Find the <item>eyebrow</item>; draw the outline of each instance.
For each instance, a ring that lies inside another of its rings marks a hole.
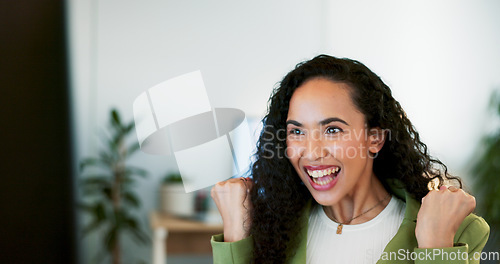
[[[336,117],[332,117],[323,120],[319,122],[320,125],[324,125],[328,124],[332,122],[339,122],[349,126],[349,124],[345,121],[342,119]],[[287,122],[286,120],[286,125],[290,124],[301,127],[303,126],[300,122],[293,120],[288,120]]]

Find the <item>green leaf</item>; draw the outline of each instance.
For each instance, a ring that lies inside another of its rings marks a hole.
[[[170,173],[163,179],[163,183],[182,183],[182,175],[181,177],[180,173]]]
[[[95,215],[97,219],[101,221],[106,220],[107,216],[104,203],[102,202],[98,202],[100,203],[97,203],[94,209],[94,215]]]
[[[87,204],[83,203],[79,205],[80,208],[91,215],[92,219],[92,220],[88,225],[84,227],[83,231],[83,235],[85,235],[101,226],[105,221],[106,223],[107,216],[105,208],[105,205],[101,202],[97,202],[93,204]]]
[[[87,197],[100,197],[103,195],[102,190],[102,188],[98,187],[82,187],[82,194]]]
[[[106,141],[106,143],[108,148],[108,152],[111,153],[112,153],[112,155],[110,154],[106,155],[110,157],[112,156],[115,156],[115,153],[117,153],[118,147],[117,142],[115,142],[115,138],[114,136],[112,137]]]
[[[93,209],[93,205],[84,203],[78,203],[77,205],[77,209],[78,208],[85,211],[89,213],[92,213]]]
[[[109,167],[107,168],[111,168],[116,160],[111,151],[111,154],[105,151],[100,151],[99,154],[100,159]]]
[[[141,168],[136,167],[132,166],[128,166],[125,170],[125,174],[128,176],[137,175],[137,176],[146,177],[148,176],[148,171]]]
[[[102,188],[102,191],[105,197],[109,199],[107,200],[110,200],[111,202],[112,198],[112,190],[111,186],[107,186],[107,187]]]
[[[124,127],[123,131],[125,135],[126,135],[131,132],[134,127],[135,127],[135,123],[133,121],[131,122],[127,125]]]
[[[80,162],[80,171],[83,171],[86,167],[90,166],[94,166],[106,168],[108,167],[108,164],[104,161],[102,159],[96,158],[86,158]]]
[[[124,175],[126,176],[122,179],[122,185],[123,183],[122,187],[124,190],[128,190],[131,184],[132,186],[136,181],[136,180],[128,175]]]
[[[88,235],[91,232],[99,228],[104,222],[94,219],[87,225],[82,229],[82,236],[84,237]]]
[[[115,149],[117,150],[120,144],[120,143],[124,141],[125,137],[121,131],[118,131],[114,136],[113,134],[112,141],[115,145]]]
[[[99,221],[104,220],[106,219],[107,213],[106,215],[105,205],[102,201],[93,203],[91,204],[85,203],[81,203],[79,204],[79,208],[87,212],[88,213],[90,213],[93,218],[99,220]]]
[[[136,229],[137,229],[139,225],[138,226],[138,221],[136,219],[132,218],[128,218],[125,224],[126,224],[126,226],[129,230]]]
[[[85,195],[98,195],[102,193],[102,189],[111,186],[111,180],[109,175],[92,175],[91,177],[83,179],[80,181],[80,185],[82,189],[82,193]]]
[[[97,185],[101,186],[106,185],[110,185],[111,183],[111,179],[110,175],[100,174],[98,175],[89,175],[85,176],[85,178],[81,180],[81,185],[85,186],[92,185]]]
[[[131,218],[127,220],[126,226],[136,240],[141,243],[146,244],[149,242],[149,238],[146,233],[141,230],[138,221],[135,219]]]
[[[105,235],[105,244],[108,251],[112,251],[113,247],[118,243],[118,230],[116,226],[113,226]]]
[[[113,126],[121,128],[122,127],[121,120],[120,116],[117,110],[116,109],[112,109],[111,114],[111,122]]]
[[[137,241],[143,244],[149,244],[150,240],[149,236],[146,233],[139,229],[129,229],[129,230],[135,239]]]
[[[127,151],[127,155],[129,156],[136,152],[136,151],[140,149],[140,145],[137,141],[136,143],[132,144]]]
[[[114,215],[115,217],[115,225],[117,229],[117,230],[121,231],[125,229],[127,229],[128,223],[129,220],[134,218],[126,212],[128,211],[120,207],[120,209],[116,210]]]
[[[125,192],[123,195],[123,201],[130,205],[131,206],[136,208],[140,207],[140,201],[136,195],[134,193],[130,192]]]

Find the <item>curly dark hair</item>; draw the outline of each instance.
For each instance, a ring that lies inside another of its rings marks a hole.
[[[251,169],[255,185],[250,194],[253,207],[251,215],[252,223],[250,231],[254,241],[254,263],[285,263],[294,253],[300,239],[297,235],[301,227],[299,219],[307,203],[312,197],[286,156],[286,123],[290,100],[294,91],[306,81],[315,78],[323,78],[347,84],[351,89],[350,93],[357,108],[364,114],[367,127],[372,128],[378,127],[390,132],[390,139],[386,141],[382,149],[374,159],[373,171],[389,192],[387,185],[388,179],[395,179],[402,183],[402,187],[418,201],[428,193],[431,180],[439,187],[448,179],[455,179],[462,186],[461,180],[448,174],[447,167],[440,161],[430,156],[426,145],[421,141],[418,133],[406,115],[399,102],[394,99],[390,89],[379,77],[363,64],[354,60],[323,55],[319,55],[311,60],[300,63],[292,71],[288,73],[274,90],[269,100],[268,112],[262,121],[263,129],[257,144],[256,161]]]

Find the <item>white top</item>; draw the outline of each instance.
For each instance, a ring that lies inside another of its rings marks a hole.
[[[330,219],[324,211],[322,206],[317,205],[312,208],[309,219],[307,243],[307,264],[314,264],[336,263],[343,264],[372,264],[377,262],[382,254],[385,247],[397,232],[404,217],[405,208],[406,204],[402,201],[393,196],[388,204],[381,213],[371,220],[362,224],[354,225],[343,225],[342,234],[336,234],[338,224]]]

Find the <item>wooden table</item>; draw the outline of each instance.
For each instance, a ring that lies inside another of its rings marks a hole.
[[[153,230],[153,264],[166,264],[166,253],[171,254],[211,254],[212,251],[210,243],[210,239],[212,235],[224,232],[221,224],[213,225],[198,221],[180,218],[170,215],[163,214],[156,211],[151,213],[150,218],[150,223]]]

